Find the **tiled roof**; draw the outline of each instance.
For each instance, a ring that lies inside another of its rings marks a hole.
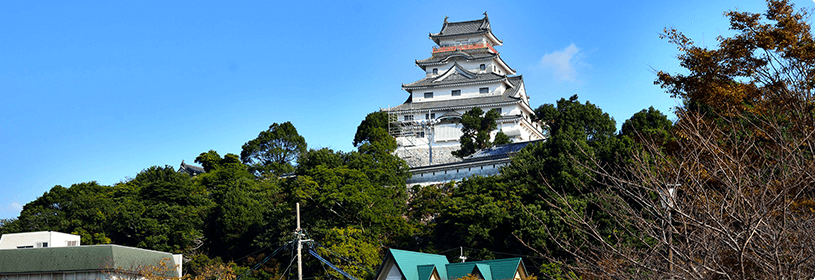
[[[518,142],[496,146],[478,151],[474,154],[464,158],[463,160],[454,162],[414,167],[410,169],[411,174],[415,174],[444,171],[447,170],[466,169],[471,167],[484,166],[491,164],[508,164],[511,160],[511,156],[517,153],[530,144],[534,144],[543,140],[533,140],[535,141]]]
[[[183,160],[177,172],[182,173],[186,173],[192,176],[195,176],[202,173],[206,173],[203,167],[192,165],[186,164]]]
[[[474,73],[464,68],[456,62],[454,65],[443,73],[437,76],[425,78],[409,84],[403,84],[402,88],[407,91],[415,89],[427,88],[463,84],[470,84],[496,82],[504,80],[507,77],[493,73]]]
[[[428,58],[420,60],[416,60],[416,64],[420,66],[437,65],[443,64],[447,62],[452,58],[462,58],[468,60],[480,60],[491,59],[499,55],[496,53],[470,53],[459,50],[448,54],[449,55],[444,56],[432,56]]]
[[[490,26],[488,18],[485,16],[483,19],[477,20],[458,22],[449,22],[445,21],[440,32],[435,34],[430,35],[431,38],[469,34],[482,33],[490,31]]]
[[[390,108],[386,109],[386,111],[394,111],[417,110],[425,111],[430,110],[449,110],[453,108],[465,107],[469,108],[487,104],[513,104],[517,102],[521,102],[521,99],[514,97],[515,93],[519,90],[522,85],[522,76],[513,76],[506,78],[513,86],[500,95],[491,95],[483,97],[467,98],[444,100],[440,101],[414,102],[410,98],[403,104]]]

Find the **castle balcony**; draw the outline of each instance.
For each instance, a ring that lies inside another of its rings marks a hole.
[[[482,49],[487,49],[493,53],[497,53],[497,52],[490,43],[480,42],[477,43],[473,42],[469,42],[465,43],[443,44],[440,46],[433,46],[432,54],[452,51],[459,50]]]

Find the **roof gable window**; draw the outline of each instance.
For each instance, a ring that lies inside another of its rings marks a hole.
[[[486,70],[486,65],[484,64],[480,64],[480,70]]]
[[[437,75],[438,73],[438,68],[433,68],[432,73],[432,74]]]

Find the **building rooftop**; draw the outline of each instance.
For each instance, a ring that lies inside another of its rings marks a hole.
[[[415,89],[421,89],[438,87],[449,86],[487,83],[502,81],[506,79],[506,76],[493,73],[475,73],[464,68],[456,62],[456,63],[443,73],[433,77],[428,77],[409,84],[403,84],[402,88],[407,91],[410,92]]]
[[[457,22],[448,22],[448,18],[446,16],[440,32],[428,35],[436,44],[440,44],[440,40],[443,38],[467,35],[474,35],[487,33],[496,44],[501,44],[501,40],[498,40],[492,33],[488,17],[485,11],[484,18],[477,20]]]
[[[195,176],[199,174],[205,173],[205,172],[204,168],[199,166],[186,164],[183,160],[177,172],[182,173],[186,173],[190,175],[191,176]]]
[[[523,85],[523,80],[521,76],[517,76],[505,77],[496,75],[501,80],[506,79],[512,86],[499,95],[491,95],[480,97],[455,99],[436,101],[418,102],[414,102],[409,98],[403,104],[390,108],[384,110],[386,111],[419,111],[438,110],[469,109],[473,107],[496,105],[512,104],[523,101],[515,95]]]
[[[0,251],[0,274],[35,273],[42,273],[66,271],[106,271],[135,272],[142,267],[155,266],[164,260],[169,262],[169,273],[175,273],[177,270],[176,266],[181,264],[176,263],[174,256],[170,253],[116,245],[108,244],[102,245],[21,249],[5,249]]]
[[[418,66],[424,66],[441,65],[446,63],[450,60],[454,58],[461,58],[469,61],[474,60],[489,60],[494,58],[499,55],[496,53],[481,52],[475,53],[467,51],[461,50],[457,50],[452,52],[445,55],[435,55],[425,59],[415,61]]]
[[[502,280],[519,279],[527,274],[526,270],[523,265],[522,258],[515,258],[459,263],[450,263],[445,256],[441,255],[416,252],[393,249],[389,249],[378,274],[385,275],[387,266],[384,266],[391,262],[396,265],[405,280],[430,280],[433,273],[437,273],[439,279],[446,280],[450,280],[457,279],[472,274],[477,275],[479,279],[492,280]],[[516,275],[519,269],[521,273]],[[377,279],[382,278],[377,275]]]

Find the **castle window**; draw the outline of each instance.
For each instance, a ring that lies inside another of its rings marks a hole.
[[[497,112],[497,113],[501,114],[501,108],[493,108],[492,110]]]
[[[451,92],[451,96],[460,96],[461,92],[461,90],[452,90]]]
[[[480,64],[480,70],[486,70],[486,65],[484,64]]]
[[[429,120],[430,119],[434,119],[436,118],[436,114],[435,113],[431,113],[429,114],[425,114],[425,118]]]
[[[425,92],[424,94],[424,98],[433,98],[433,92]]]
[[[489,93],[489,88],[487,87],[483,87],[479,89],[479,93]]]
[[[436,68],[435,67],[432,71],[433,74],[436,75],[438,74],[438,69]]]
[[[413,115],[405,115],[404,118],[405,121],[413,121]]]
[[[416,137],[420,138],[424,138],[425,136],[423,131],[419,132],[416,132]]]

